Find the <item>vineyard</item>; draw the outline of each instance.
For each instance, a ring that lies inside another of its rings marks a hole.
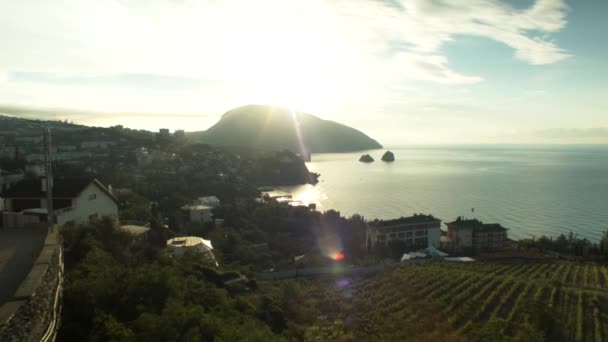
[[[313,326],[309,327],[306,336],[311,340],[339,339],[422,340],[464,340],[473,339],[484,340],[508,339],[527,340],[602,341],[608,339],[608,268],[597,264],[589,263],[550,262],[544,263],[486,263],[482,262],[464,263],[435,262],[430,264],[403,266],[368,278],[356,279],[337,279],[332,286],[333,297],[329,300],[326,294],[318,300],[322,314]],[[314,290],[303,300],[314,300]]]

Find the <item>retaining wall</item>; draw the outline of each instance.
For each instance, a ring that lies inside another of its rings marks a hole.
[[[25,341],[53,341],[59,326],[61,303],[61,291],[63,272],[62,250],[58,233],[58,227],[48,233],[42,250],[29,273],[15,293],[12,299],[0,307],[0,342]]]

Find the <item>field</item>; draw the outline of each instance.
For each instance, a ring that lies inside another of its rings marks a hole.
[[[594,263],[548,262],[516,263],[481,262],[462,263],[432,262],[427,264],[403,266],[366,278],[332,280],[332,284],[323,291],[310,290],[301,297],[301,303],[317,300],[321,314],[314,324],[306,329],[307,340],[341,339],[376,340],[471,340],[527,340],[602,341],[608,339],[608,268]]]

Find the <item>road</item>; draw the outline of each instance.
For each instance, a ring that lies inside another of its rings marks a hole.
[[[301,277],[339,276],[355,276],[376,273],[385,269],[385,268],[425,263],[433,260],[431,259],[415,259],[399,263],[397,262],[388,264],[382,263],[366,266],[352,266],[336,265],[327,267],[307,268],[297,269],[299,270],[292,269],[280,270],[272,272],[262,272],[256,274],[256,278],[260,280],[274,280]]]
[[[0,305],[11,299],[18,287],[28,274],[34,262],[38,256],[42,248],[46,234],[46,229],[32,229],[28,228],[18,229],[12,229],[0,228]]]

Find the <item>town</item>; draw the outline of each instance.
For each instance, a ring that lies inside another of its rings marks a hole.
[[[422,282],[432,284],[430,293],[409,280],[402,284],[414,294],[419,293],[454,304],[461,300],[462,293],[450,293],[450,286],[457,286],[445,277],[468,275],[465,283],[494,298],[493,292],[505,287],[513,315],[520,315],[518,305],[526,297],[553,299],[552,288],[523,283],[512,285],[507,277],[504,283],[488,282],[488,287],[477,287],[475,280],[493,276],[498,269],[534,268],[553,278],[546,263],[535,264],[533,260],[545,260],[547,253],[559,253],[577,258],[602,258],[605,248],[574,237],[545,238],[517,241],[508,238],[508,228],[496,222],[485,223],[473,217],[438,218],[429,213],[404,213],[403,217],[387,220],[370,219],[359,216],[345,217],[335,210],[318,211],[314,204],[305,205],[284,195],[274,197],[269,191],[274,185],[314,183],[319,176],[309,172],[300,156],[288,151],[279,152],[215,147],[193,143],[183,131],[160,130],[156,133],[130,130],[122,127],[92,128],[57,122],[39,122],[0,117],[3,121],[0,181],[0,243],[2,262],[9,266],[1,286],[0,336],[42,337],[58,334],[80,336],[87,333],[80,326],[104,330],[96,325],[103,313],[80,313],[74,302],[81,294],[75,282],[102,281],[83,276],[81,267],[102,267],[103,261],[90,253],[96,250],[112,260],[113,270],[127,276],[131,267],[157,267],[148,277],[155,277],[154,272],[178,272],[186,278],[192,276],[225,291],[219,298],[256,303],[256,317],[267,325],[259,334],[320,334],[321,338],[334,329],[312,317],[328,314],[334,309],[309,308],[310,316],[303,317],[293,311],[294,300],[307,291],[319,291],[327,296],[335,296],[321,287],[327,279],[336,280],[338,291],[360,277],[362,282],[376,281],[375,286],[397,286],[390,274],[413,271]],[[608,281],[608,271],[595,268],[580,275],[585,283]],[[320,330],[316,332],[288,326],[287,320],[314,322]],[[483,302],[481,312],[470,312],[479,321],[496,314],[489,303]],[[301,284],[302,289],[295,292],[287,281],[303,278],[321,281]],[[64,297],[58,295],[44,308],[34,299],[44,293],[50,298],[63,291]],[[294,291],[294,298],[278,297],[272,290],[274,286],[282,286],[283,291]],[[474,324],[462,316],[467,311],[456,311],[453,324]],[[426,310],[438,310],[428,303],[416,302]],[[516,321],[499,329],[527,324]],[[57,323],[63,305],[62,330]],[[524,290],[522,297],[515,297],[517,288]],[[15,248],[22,250],[12,254],[4,252]],[[35,326],[49,326],[46,330],[35,330]],[[543,275],[530,269],[529,276]],[[149,302],[150,310],[162,314]],[[482,273],[472,274],[470,269],[479,269]],[[470,292],[471,300],[482,300]],[[34,317],[27,312],[46,313]],[[338,330],[348,333],[348,328],[340,326]],[[492,264],[487,261],[497,259],[502,263]],[[587,272],[598,272],[594,279]],[[264,293],[261,301],[255,294]],[[594,299],[583,297],[580,302]]]
[[[107,216],[126,229],[142,235],[149,231],[153,218],[167,229],[167,236],[197,233],[200,238],[207,237],[214,228],[221,227],[225,220],[219,197],[231,201],[237,196],[255,198],[256,203],[267,201],[285,207],[288,217],[294,218],[294,212],[308,212],[304,215],[322,217],[313,206],[303,207],[299,202],[277,201],[252,186],[306,182],[311,179],[298,157],[288,152],[276,155],[276,163],[260,160],[267,157],[255,157],[249,160],[235,152],[215,150],[204,146],[194,149],[182,129],[172,133],[167,129],[161,129],[156,133],[133,131],[117,125],[108,129],[83,127],[53,121],[52,145],[48,146],[54,172],[52,209],[55,223],[59,226],[69,223],[84,224]],[[354,244],[360,244],[367,253],[382,257],[397,253],[406,258],[411,257],[403,253],[425,251],[425,257],[453,254],[472,256],[481,252],[502,251],[516,249],[516,242],[507,238],[507,229],[497,224],[485,224],[474,219],[458,218],[447,224],[447,231],[441,231],[442,221],[430,215],[418,214],[387,221],[365,221],[365,231]],[[47,197],[45,173],[45,145],[40,123],[2,119],[17,126],[3,125],[10,130],[0,132],[3,143],[0,158],[12,169],[0,171],[2,228],[20,228],[28,225],[45,224],[47,219]],[[243,178],[257,168],[254,163],[270,165],[249,178]],[[292,179],[274,177],[270,182],[263,174],[278,175],[293,174]],[[186,184],[183,191],[178,191],[180,178]],[[254,245],[267,245],[269,241],[255,241]],[[154,205],[157,209],[154,217],[150,208]],[[298,249],[294,253],[310,252]],[[192,191],[199,186],[199,192]]]

